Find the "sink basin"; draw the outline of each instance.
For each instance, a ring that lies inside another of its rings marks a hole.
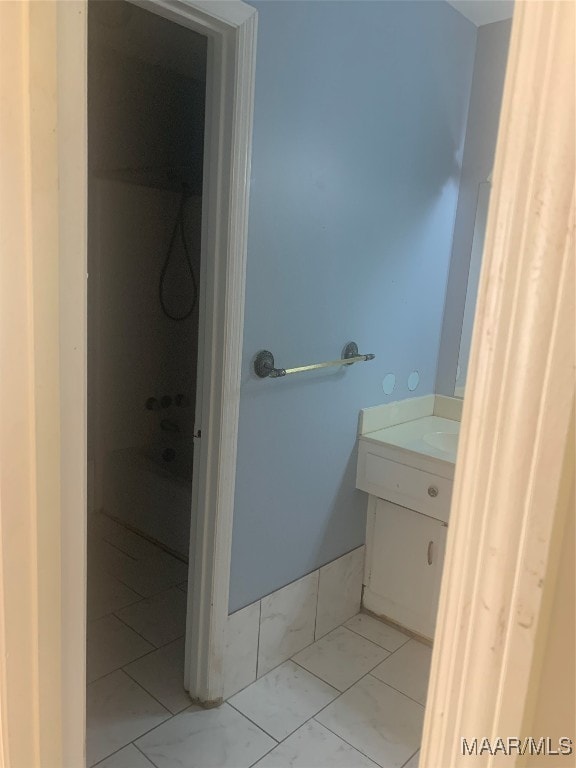
[[[427,434],[423,435],[422,440],[431,446],[441,451],[452,454],[456,453],[458,441],[458,434],[456,434],[445,432],[432,432]]]

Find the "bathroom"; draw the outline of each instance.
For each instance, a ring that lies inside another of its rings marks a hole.
[[[463,394],[469,339],[461,334],[474,305],[475,282],[493,162],[511,16],[476,24],[443,0],[430,2],[326,3],[257,2],[258,32],[242,376],[230,586],[230,629],[224,697],[237,696],[358,614],[364,577],[367,495],[356,487],[359,411],[432,394]],[[89,682],[88,763],[106,766],[135,765],[173,765],[153,740],[154,728],[170,728],[190,703],[182,689],[164,696],[154,680],[183,674],[185,600],[192,487],[199,317],[202,310],[200,247],[203,103],[206,54],[201,40],[170,43],[171,69],[180,72],[181,97],[195,108],[139,134],[118,92],[118,57],[124,29],[135,45],[135,15],[149,12],[127,4],[115,5],[99,27],[112,49],[92,70],[103,77],[98,126],[105,124],[102,109],[131,128],[130,141],[94,140],[91,186],[91,273],[92,323],[93,398],[89,418],[94,439],[91,512],[95,534],[94,556],[110,577],[145,601],[140,625],[131,616],[140,600],[125,594],[111,614],[91,616],[115,625],[97,638],[125,635],[127,656],[103,661]],[[230,765],[277,765],[263,754],[287,747],[287,739],[342,740],[347,746],[343,765],[379,765],[378,752],[364,753],[355,736],[338,735],[338,726],[320,719],[300,724],[301,734],[254,734],[255,753]],[[139,686],[154,698],[145,730],[104,737],[97,717],[112,677],[120,698]],[[273,351],[276,366],[286,368],[338,358],[350,340],[373,360],[264,381],[254,374],[253,360],[260,349]],[[241,730],[238,717],[255,720],[239,699],[224,707],[222,727]],[[417,743],[389,758],[391,766],[417,765]],[[154,102],[154,78],[148,73],[131,93]],[[323,703],[342,685],[331,678],[318,696]],[[183,271],[160,287],[165,262]],[[150,618],[155,599],[166,595],[160,619]],[[161,674],[145,668],[144,660],[157,654]],[[149,49],[144,71],[162,72]],[[173,622],[173,631],[158,635],[148,628]],[[302,658],[293,665],[315,675],[313,664]],[[122,51],[123,59],[146,58],[135,50]],[[173,316],[191,314],[181,321],[165,317],[163,302]],[[179,222],[188,239],[189,270]],[[128,66],[122,75],[125,88],[132,73]],[[222,764],[203,754],[206,764]]]

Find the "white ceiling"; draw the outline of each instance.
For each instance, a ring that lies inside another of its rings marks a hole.
[[[483,25],[505,20],[512,17],[513,11],[514,0],[447,0],[448,3],[478,27]]]

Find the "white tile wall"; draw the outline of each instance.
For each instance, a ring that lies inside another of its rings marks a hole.
[[[319,579],[315,639],[323,636],[357,614],[360,610],[364,564],[365,547],[360,547],[319,569]]]
[[[361,546],[312,573],[229,616],[224,669],[224,699],[229,698],[267,673],[313,642],[359,612],[361,599],[365,547]]]
[[[232,614],[228,618],[227,638],[225,649],[224,672],[224,698],[226,699],[256,680],[259,630],[260,620],[260,600]]]
[[[310,574],[262,599],[261,604],[260,630],[257,675],[260,677],[314,641],[318,584],[318,570]]]

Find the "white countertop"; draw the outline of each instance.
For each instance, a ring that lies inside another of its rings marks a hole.
[[[456,459],[456,449],[441,449],[427,442],[424,437],[437,433],[441,433],[458,435],[460,426],[459,421],[433,415],[429,415],[363,434],[360,439],[368,440],[376,443],[392,445],[418,454],[422,454],[454,464]]]

